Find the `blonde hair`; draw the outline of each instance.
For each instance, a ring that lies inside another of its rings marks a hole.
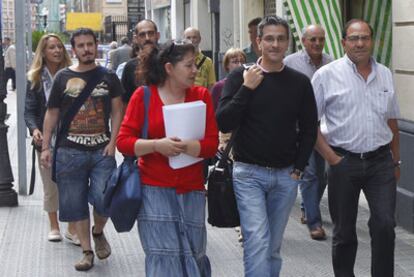
[[[242,49],[238,48],[231,48],[226,51],[226,52],[223,59],[223,66],[226,72],[230,71],[229,70],[228,67],[231,59],[234,58],[239,57],[243,57],[244,61],[246,61],[246,56]]]
[[[44,52],[46,48],[49,38],[55,38],[62,44],[63,50],[63,60],[59,66],[59,70],[72,64],[71,60],[64,46],[62,41],[56,34],[50,33],[51,34],[46,34],[41,37],[37,46],[33,60],[30,68],[27,74],[29,82],[31,80],[31,89],[35,89],[35,88],[39,89],[41,86],[41,80],[42,68],[46,65],[45,61]]]

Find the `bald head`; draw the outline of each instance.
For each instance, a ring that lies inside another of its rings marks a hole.
[[[309,25],[304,28],[303,27],[302,34],[303,37],[312,36],[312,34],[321,34],[325,35],[325,32],[322,26],[317,24],[311,24],[313,25]]]
[[[325,44],[325,32],[322,26],[315,24],[314,25],[310,25],[304,28],[302,34],[302,42],[308,54],[311,58],[319,58],[322,56],[322,52]]]
[[[190,40],[195,47],[198,52],[200,41],[201,43],[201,38],[200,31],[196,28],[192,27],[188,27],[184,32],[184,38]]]

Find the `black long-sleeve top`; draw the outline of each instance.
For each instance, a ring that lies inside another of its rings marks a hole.
[[[310,81],[305,75],[285,66],[281,72],[264,73],[264,78],[260,84],[255,90],[251,90],[243,85],[243,66],[230,73],[224,87],[216,114],[219,129],[224,133],[238,129],[233,148],[234,157],[236,161],[278,168],[286,167],[291,165],[300,170],[304,170],[316,140],[317,134],[317,110],[313,91]]]
[[[138,65],[138,60],[135,56],[135,58],[130,59],[126,64],[123,71],[121,79],[121,83],[124,89],[124,93],[122,97],[123,102],[127,104],[129,101],[132,95],[135,91],[141,84],[136,80],[136,76],[135,72]]]
[[[46,111],[46,99],[43,86],[41,82],[41,87],[37,89],[32,89],[30,80],[27,83],[27,89],[25,101],[24,119],[31,135],[35,129],[43,130],[43,124],[44,118]]]

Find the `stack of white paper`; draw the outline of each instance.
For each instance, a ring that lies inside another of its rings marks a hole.
[[[163,106],[163,112],[166,135],[168,137],[179,137],[181,140],[200,139],[204,138],[205,134],[206,118],[206,104],[202,101],[190,102]],[[202,160],[202,158],[198,158],[185,154],[181,154],[174,157],[169,157],[169,165],[174,169],[182,168],[198,162]]]

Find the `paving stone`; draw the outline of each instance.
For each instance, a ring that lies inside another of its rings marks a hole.
[[[87,273],[76,272],[73,266],[81,256],[81,249],[66,241],[56,243],[48,242],[46,238],[48,230],[48,221],[46,213],[42,210],[42,188],[39,180],[36,185],[35,192],[32,196],[19,196],[19,206],[14,208],[0,208],[0,276],[15,277],[44,277],[111,276],[116,277],[145,276],[145,257],[137,233],[136,226],[131,232],[118,234],[110,222],[105,230],[112,249],[112,255],[106,260],[95,259],[95,267]],[[290,217],[282,247],[283,263],[281,277],[316,277],[333,276],[331,261],[331,245],[332,225],[330,221],[327,204],[326,194],[321,202],[321,210],[328,237],[327,241],[315,241],[310,239],[306,226],[300,223],[300,196],[297,200]],[[207,252],[211,262],[213,275],[219,277],[238,277],[243,276],[243,250],[237,239],[237,234],[233,228],[223,229],[208,226],[208,247]],[[361,197],[357,229],[359,240],[359,245],[355,268],[355,274],[359,277],[370,277],[370,241],[367,222],[369,216],[366,201]],[[395,271],[395,277],[405,277],[414,276],[414,234],[397,227],[396,232]],[[11,116],[8,122],[10,126],[8,134],[10,155],[14,176],[17,180],[17,154],[15,93],[10,91],[7,100],[9,112]],[[30,174],[30,138],[27,139],[28,174]],[[61,224],[62,235],[66,229],[66,224]],[[14,181],[16,192],[18,180]]]

